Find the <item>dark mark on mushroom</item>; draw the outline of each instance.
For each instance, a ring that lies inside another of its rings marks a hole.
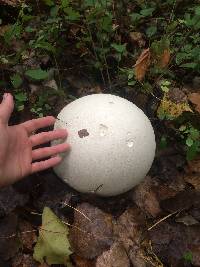
[[[88,136],[89,136],[89,134],[87,130],[88,129],[81,129],[83,130],[79,130],[78,133],[79,137],[82,138]]]

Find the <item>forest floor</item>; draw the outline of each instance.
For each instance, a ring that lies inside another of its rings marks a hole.
[[[142,23],[137,22],[138,31],[128,37],[125,27],[130,23],[123,18],[123,23],[118,25],[123,30],[113,34],[113,23],[110,31],[101,28],[102,39],[106,31],[112,38],[112,42],[126,41],[128,53],[123,46],[114,44],[106,57],[106,67],[99,67],[97,77],[91,71],[91,67],[96,70],[91,62],[93,45],[98,46],[99,40],[93,32],[95,42],[88,44],[89,36],[82,38],[85,33],[76,11],[69,7],[67,11],[67,29],[66,47],[61,54],[54,53],[51,42],[59,49],[62,45],[63,35],[54,41],[52,33],[57,35],[57,28],[53,28],[54,23],[60,22],[58,7],[52,3],[60,1],[44,1],[51,8],[50,15],[43,14],[39,5],[41,14],[36,19],[28,17],[32,3],[16,11],[19,1],[10,1],[4,0],[0,19],[0,46],[1,50],[0,61],[0,84],[2,93],[9,90],[14,96],[16,105],[10,124],[16,124],[37,117],[48,115],[56,116],[63,107],[75,99],[92,93],[112,93],[128,99],[144,111],[151,121],[156,135],[157,149],[152,167],[144,181],[127,193],[115,197],[101,198],[94,194],[83,194],[75,191],[57,177],[53,170],[50,170],[32,175],[13,185],[0,189],[0,267],[48,267],[48,258],[44,258],[44,263],[37,262],[33,256],[38,236],[48,231],[42,223],[42,215],[45,207],[49,207],[59,218],[61,222],[69,226],[69,241],[72,252],[68,266],[81,267],[185,267],[200,266],[200,158],[198,153],[200,149],[200,128],[199,124],[200,94],[199,60],[196,55],[200,53],[199,44],[193,40],[199,40],[199,28],[195,28],[200,17],[199,7],[195,8],[196,19],[193,25],[187,15],[185,21],[170,17],[170,25],[177,21],[179,33],[170,32],[172,47],[170,48],[175,55],[170,55],[168,44],[164,44],[159,58],[165,66],[160,75],[150,64],[156,64],[156,57],[152,60],[155,47],[148,48],[150,42],[160,46],[160,32],[164,26],[158,23],[158,35],[155,25],[153,14],[157,17],[160,10],[168,12],[166,8],[154,6],[156,1],[149,1],[151,7],[146,8],[147,3],[141,5],[141,13],[133,13],[135,17],[142,19]],[[180,9],[179,1],[165,1],[173,4],[173,13],[177,2],[179,14],[187,12],[188,3],[186,0]],[[129,80],[117,76],[116,68],[121,70],[120,63],[124,66]],[[138,4],[129,3],[127,10],[139,12],[139,1],[132,1]],[[22,18],[15,23],[16,13],[21,10]],[[96,51],[99,55],[100,61],[104,48],[97,47]],[[15,25],[12,29],[13,40],[8,29],[10,24]],[[43,33],[48,35],[47,41],[41,42]],[[84,1],[89,4],[85,13],[89,12],[92,1]],[[108,27],[110,15],[106,13],[107,23],[103,26]],[[181,51],[180,43],[188,46]],[[137,67],[135,77],[133,73],[133,66]],[[150,28],[144,33],[144,24]],[[182,31],[186,31],[186,37],[181,37]],[[58,238],[63,234],[56,231]],[[142,82],[146,74],[147,82]],[[180,62],[174,58],[179,55]],[[38,25],[44,30],[39,32]],[[153,84],[151,92],[148,87]],[[106,39],[105,45],[111,41]],[[65,266],[60,264],[50,266]],[[198,46],[199,53],[195,53]],[[190,66],[192,69],[183,69]],[[195,157],[189,158],[194,153]],[[193,31],[187,28],[191,26]],[[120,1],[125,3],[130,1]]]
[[[134,266],[138,267],[149,266],[200,266],[200,158],[188,162],[175,144],[173,146],[162,149],[157,149],[155,160],[149,173],[143,182],[132,190],[120,196],[108,198],[101,198],[93,194],[81,194],[70,188],[59,179],[52,170],[36,174],[12,186],[0,189],[0,250],[1,266],[24,267],[38,266],[43,267],[49,266],[45,264],[38,264],[33,259],[33,249],[37,240],[38,233],[41,222],[41,217],[44,207],[50,207],[61,220],[70,224],[70,234],[69,238],[74,252],[71,256],[74,266],[81,267],[95,266],[100,267],[123,267]],[[155,131],[159,131],[159,125],[155,125]],[[25,112],[24,116],[28,119]],[[90,219],[86,219],[84,215]]]

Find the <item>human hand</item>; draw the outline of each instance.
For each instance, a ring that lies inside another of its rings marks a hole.
[[[41,171],[54,166],[61,162],[61,158],[58,154],[66,151],[69,149],[69,145],[65,143],[60,144],[49,147],[38,148],[34,149],[34,147],[57,139],[64,139],[68,136],[66,130],[61,129],[35,134],[33,133],[38,129],[53,125],[56,119],[50,116],[42,118],[30,120],[21,124],[12,126],[8,126],[8,122],[14,107],[13,98],[11,94],[4,94],[3,100],[0,106],[0,187],[13,183],[19,180],[23,177],[36,172]]]

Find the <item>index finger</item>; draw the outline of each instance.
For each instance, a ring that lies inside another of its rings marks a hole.
[[[27,130],[28,135],[29,134],[30,134],[35,131],[41,128],[45,128],[46,127],[51,126],[55,123],[56,119],[52,116],[46,116],[46,117],[35,119],[30,120],[26,122],[20,124]]]

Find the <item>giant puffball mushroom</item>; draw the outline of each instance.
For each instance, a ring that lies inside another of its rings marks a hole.
[[[114,95],[106,94],[94,94],[77,99],[63,108],[59,114],[54,129],[65,128],[70,132],[67,141],[71,147],[71,151],[63,155],[63,160],[59,165],[54,168],[56,174],[72,187],[78,191],[87,193],[92,192],[102,196],[114,196],[128,191],[144,179],[152,164],[155,154],[155,148],[156,148],[154,131],[149,120],[142,110],[132,103],[125,99]]]

